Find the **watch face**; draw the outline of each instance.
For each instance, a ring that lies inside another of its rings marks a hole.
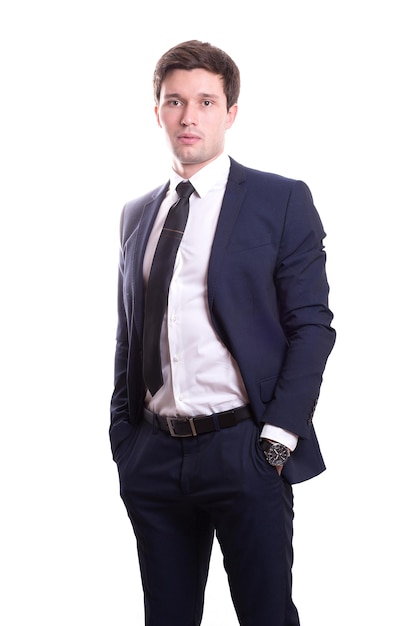
[[[274,466],[283,465],[287,460],[289,456],[289,450],[284,445],[280,444],[272,444],[269,448],[265,453],[268,463]]]

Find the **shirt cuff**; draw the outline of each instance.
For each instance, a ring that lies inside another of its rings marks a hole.
[[[298,436],[286,430],[279,427],[268,424],[265,424],[261,432],[261,437],[267,439],[273,440],[282,444],[289,448],[293,452],[297,446],[298,440]]]

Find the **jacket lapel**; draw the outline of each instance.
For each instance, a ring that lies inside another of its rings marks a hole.
[[[221,271],[224,254],[242,204],[246,191],[244,182],[246,177],[243,166],[231,159],[231,167],[217,226],[213,243],[208,272],[208,303],[211,311],[212,308],[218,276]]]
[[[134,284],[132,285],[134,317],[137,331],[141,336],[142,330],[144,299],[143,268],[143,261],[147,243],[157,214],[162,201],[164,199],[169,183],[167,183],[159,189],[148,203],[144,205],[141,217],[137,227],[135,244],[133,265],[134,269]]]

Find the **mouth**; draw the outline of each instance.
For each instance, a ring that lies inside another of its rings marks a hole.
[[[181,134],[177,136],[178,141],[183,145],[193,145],[197,143],[201,138],[197,135],[190,133],[181,133]]]

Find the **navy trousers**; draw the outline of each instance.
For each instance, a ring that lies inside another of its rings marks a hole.
[[[175,438],[144,421],[136,428],[125,442],[117,459],[122,497],[135,532],[144,593],[146,626],[197,626],[201,623],[205,589],[214,534],[218,539],[223,555],[232,598],[241,626],[299,626],[298,614],[292,599],[292,547],[293,503],[292,488],[266,461],[259,444],[259,427],[249,418],[232,428],[189,438]]]

